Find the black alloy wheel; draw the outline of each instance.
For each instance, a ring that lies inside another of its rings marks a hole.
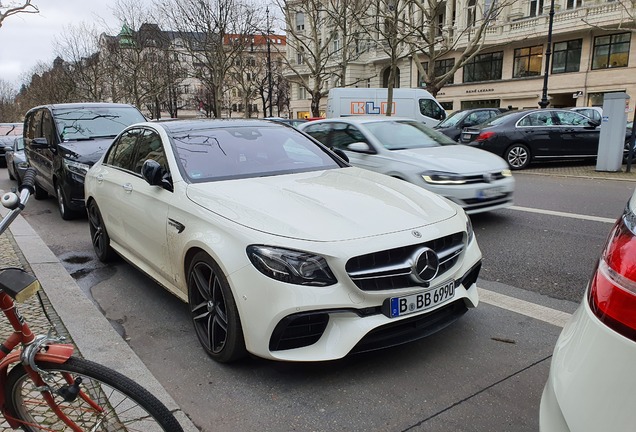
[[[89,228],[91,237],[91,241],[97,258],[102,262],[106,263],[112,261],[115,255],[114,251],[110,245],[110,239],[103,222],[102,216],[96,203],[93,199],[89,204],[87,214],[88,214]]]
[[[504,157],[513,171],[514,170],[518,170],[526,168],[530,163],[531,156],[529,150],[527,146],[523,144],[518,143],[510,146],[506,151]]]
[[[218,265],[205,252],[199,252],[192,258],[188,271],[188,296],[192,320],[198,339],[209,356],[218,362],[227,363],[240,359],[246,355],[243,333],[235,301],[227,281]]]

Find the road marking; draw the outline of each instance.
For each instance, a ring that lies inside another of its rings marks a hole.
[[[547,307],[484,289],[478,287],[479,297],[482,302],[530,317],[556,326],[563,327],[570,318],[571,314]]]
[[[512,206],[507,209],[529,212],[532,213],[536,213],[556,216],[567,217],[576,219],[594,221],[613,224],[616,222],[616,218],[612,219],[608,218],[585,215],[563,212],[547,210],[516,206]]]

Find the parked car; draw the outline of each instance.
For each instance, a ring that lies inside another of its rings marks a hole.
[[[305,119],[289,119],[278,117],[267,117],[266,120],[270,120],[277,121],[281,123],[288,124],[294,127],[297,127],[304,123],[305,123],[309,120]]]
[[[562,431],[593,432],[599,431],[612,432],[633,430],[636,423],[636,412],[633,408],[636,403],[636,374],[632,373],[636,354],[636,261],[636,191],[631,198],[624,212],[612,229],[588,286],[583,301],[564,328],[556,344],[551,362],[549,376],[542,395],[540,407],[540,428],[541,432]]]
[[[603,111],[601,107],[574,107],[569,109],[576,112],[577,112],[588,117],[597,122],[601,125],[602,119]]]
[[[24,152],[24,142],[23,137],[19,136],[13,139],[13,146],[5,146],[5,160],[10,180],[17,180],[18,184],[21,184],[28,164],[27,164]]]
[[[463,128],[478,125],[499,114],[505,111],[505,110],[498,108],[479,108],[475,109],[470,109],[455,111],[433,128],[446,135],[454,141],[458,141],[462,132]]]
[[[470,214],[502,208],[513,205],[514,180],[505,161],[491,153],[458,144],[446,136],[414,120],[382,116],[370,117],[352,117],[322,120],[302,125],[300,129],[327,146],[342,150],[347,156],[351,164],[404,180],[444,196],[461,206]]]
[[[113,139],[122,129],[131,124],[146,121],[137,108],[126,104],[98,103],[74,103],[37,106],[26,113],[24,137],[25,153],[28,164],[36,170],[37,174],[35,181],[35,199],[44,199],[50,194],[57,197],[59,211],[62,219],[71,219],[84,212],[84,178],[88,169],[101,156]]]
[[[295,129],[265,120],[188,120],[149,122],[127,127],[103,156],[88,172],[85,185],[90,233],[97,258],[106,262],[116,252],[188,304],[196,333],[205,351],[216,361],[229,362],[249,353],[265,358],[290,361],[314,361],[338,359],[350,353],[367,351],[415,340],[445,327],[478,303],[476,282],[482,258],[468,218],[459,206],[425,190],[402,181],[350,166],[325,147]]]
[[[14,140],[17,136],[22,136],[23,130],[23,123],[0,123],[0,164],[5,166],[6,160],[4,156],[5,152],[5,148],[8,146],[13,146]]]
[[[513,169],[524,169],[533,161],[568,159],[596,159],[600,135],[600,124],[582,114],[566,109],[534,109],[521,111],[510,111],[499,115],[478,126],[465,128],[461,136],[461,142],[473,147],[489,151],[503,157]],[[626,129],[625,140],[625,148],[626,152],[630,134]]]

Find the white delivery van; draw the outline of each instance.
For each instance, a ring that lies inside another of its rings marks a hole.
[[[386,115],[388,107],[387,95],[388,88],[334,88],[329,90],[326,117],[331,118],[362,115]],[[420,121],[428,126],[433,127],[446,117],[446,112],[432,95],[426,90],[414,88],[395,88],[393,92],[392,108],[391,113],[395,116],[408,118]]]

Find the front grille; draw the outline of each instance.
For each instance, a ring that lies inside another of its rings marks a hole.
[[[488,178],[488,174],[483,174],[468,176],[464,177],[466,184],[485,183],[490,183],[499,180],[503,179],[505,177],[501,171],[497,171],[499,172],[495,172],[489,173],[491,178]]]
[[[380,251],[352,258],[347,263],[345,269],[354,283],[363,291],[372,291],[391,290],[412,287],[418,285],[428,287],[428,283],[417,282],[413,277],[413,266],[419,250],[428,247],[437,253],[440,262],[437,276],[441,276],[456,263],[464,249],[464,232],[460,232],[426,242],[388,250]]]

